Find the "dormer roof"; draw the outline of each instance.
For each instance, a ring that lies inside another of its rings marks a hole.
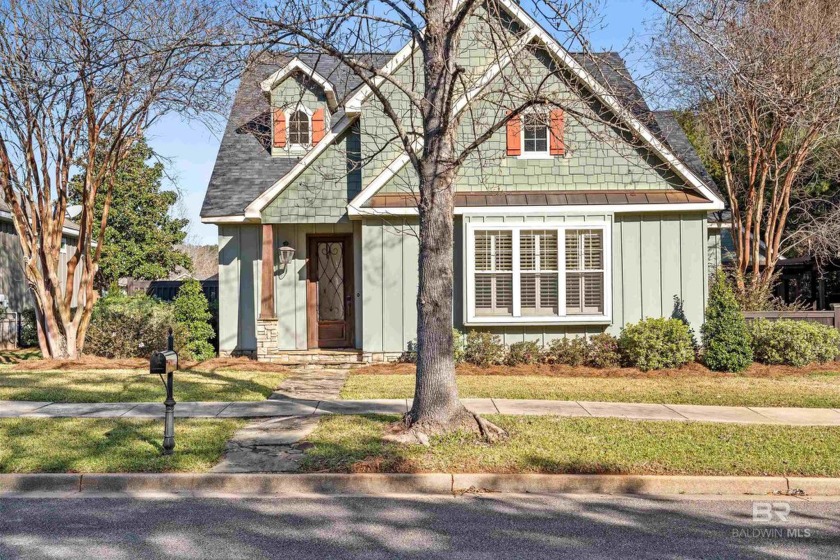
[[[296,56],[285,66],[275,72],[259,84],[262,91],[267,93],[271,91],[296,72],[300,72],[320,86],[324,91],[331,111],[335,112],[339,106],[336,93],[335,88],[331,82]]]

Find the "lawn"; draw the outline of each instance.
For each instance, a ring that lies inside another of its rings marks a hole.
[[[311,472],[451,472],[732,475],[840,476],[840,428],[818,427],[799,427],[644,421],[586,418],[487,416],[510,433],[509,439],[489,446],[468,433],[432,438],[431,447],[401,445],[383,442],[381,436],[386,425],[397,420],[397,416],[372,415],[367,416],[324,416],[316,430],[307,440],[315,445],[307,450],[302,468]]]
[[[109,370],[61,371],[19,370],[13,367],[0,369],[0,400],[48,401],[61,402],[138,402],[161,401],[165,398],[165,390],[159,376],[149,374],[141,370]],[[215,370],[176,372],[174,385],[175,399],[179,401],[249,401],[266,399],[288,375],[282,371],[235,371]]]
[[[163,424],[159,420],[69,419],[1,419],[0,424],[0,473],[70,472],[75,473],[138,472],[201,472],[209,470],[222,456],[226,442],[234,432],[245,424],[245,420],[204,420],[192,419],[176,421],[176,446],[174,455],[166,457],[161,455]]]
[[[820,371],[805,375],[794,375],[774,377],[703,375],[624,377],[555,377],[543,375],[459,375],[457,380],[461,397],[468,398],[494,397],[499,398],[683,404],[742,406],[769,406],[833,408],[840,407],[840,373]],[[343,399],[394,398],[409,398],[413,396],[414,375],[370,375],[355,373],[350,376],[341,393]]]

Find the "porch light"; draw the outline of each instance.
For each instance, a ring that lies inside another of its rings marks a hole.
[[[295,250],[293,247],[290,247],[288,241],[284,241],[282,246],[279,250],[279,259],[281,264],[285,268],[290,264],[294,256]]]

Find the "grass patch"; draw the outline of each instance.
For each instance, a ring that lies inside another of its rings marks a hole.
[[[321,418],[318,429],[307,439],[315,445],[307,449],[302,469],[311,472],[450,472],[638,474],[840,476],[840,427],[795,427],[702,423],[641,421],[589,418],[490,416],[486,417],[507,430],[511,438],[489,446],[470,434],[456,434],[433,438],[430,447],[398,445],[381,441],[382,430],[398,416],[370,415],[366,416],[326,416]]]
[[[807,375],[775,377],[727,376],[674,376],[630,378],[582,377],[459,375],[457,380],[461,397],[560,400],[746,406],[772,406],[826,408],[840,408],[840,373],[817,372]],[[414,389],[414,375],[367,375],[355,374],[350,376],[341,393],[343,399],[394,398],[412,398]]]
[[[165,398],[165,390],[158,376],[134,370],[48,371],[22,371],[15,369],[1,369],[0,374],[0,400],[72,402],[138,402],[161,401]],[[175,397],[177,401],[245,401],[262,400],[268,397],[288,375],[285,371],[216,371],[179,372],[175,373]]]
[[[227,441],[235,431],[245,424],[245,420],[189,419],[176,420],[176,446],[174,456],[162,456],[163,423],[159,420],[71,419],[1,419],[0,424],[0,473],[15,473],[58,472],[63,473],[154,472],[202,472],[208,470],[220,460]]]

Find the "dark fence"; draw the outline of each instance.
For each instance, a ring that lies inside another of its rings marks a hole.
[[[773,321],[780,319],[801,320],[819,323],[840,329],[840,304],[832,304],[833,310],[829,311],[781,311],[759,312],[745,312],[744,315],[747,320],[762,318]]]
[[[6,313],[4,314],[0,314],[0,350],[7,350],[17,348],[18,342],[18,313]]]

